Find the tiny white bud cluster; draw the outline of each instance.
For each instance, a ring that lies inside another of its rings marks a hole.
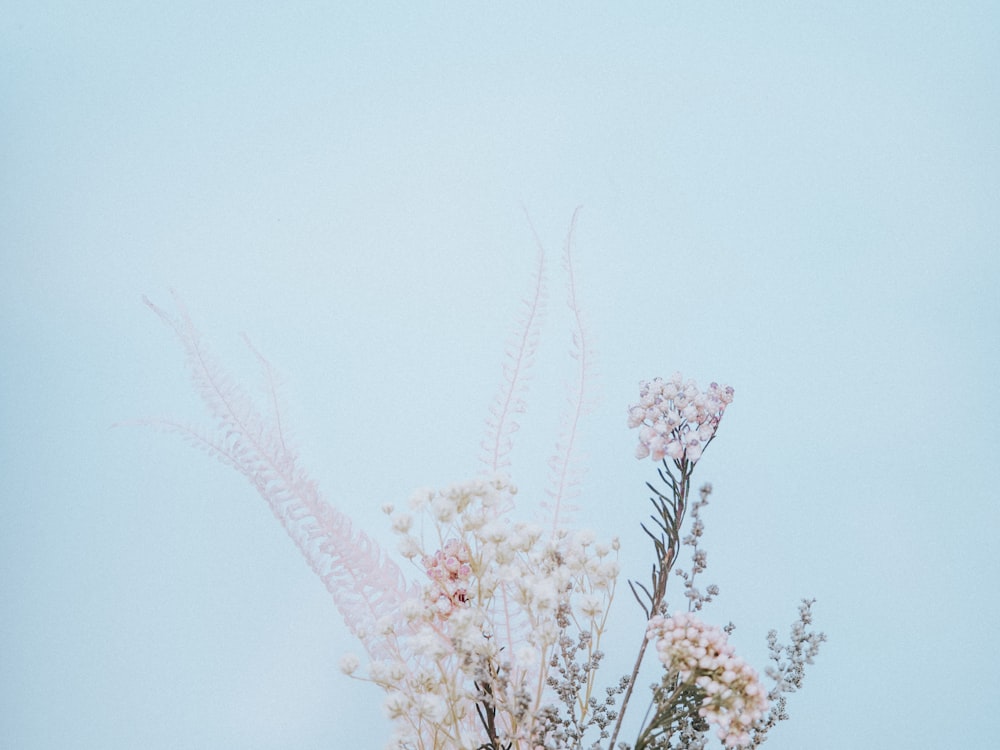
[[[683,682],[695,685],[704,695],[699,715],[718,727],[718,737],[728,747],[740,747],[750,744],[750,731],[763,717],[768,708],[768,701],[755,670],[734,653],[725,633],[716,627],[707,625],[690,613],[680,613],[670,617],[654,616],[648,624],[647,639],[654,642],[660,661]]]
[[[726,408],[733,400],[734,388],[713,383],[702,393],[693,380],[685,381],[680,373],[675,373],[669,381],[661,378],[640,382],[640,402],[629,407],[628,424],[630,428],[639,428],[639,442],[635,456],[640,459],[651,457],[656,462],[668,457],[676,461],[685,460],[694,463],[700,458],[706,444],[714,435]]]

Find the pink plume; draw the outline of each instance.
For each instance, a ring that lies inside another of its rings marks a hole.
[[[526,412],[526,403],[524,397],[527,391],[530,370],[538,346],[541,322],[544,315],[547,292],[545,283],[546,269],[544,248],[529,218],[537,249],[536,264],[530,292],[522,301],[522,308],[514,334],[509,339],[505,348],[505,359],[502,370],[503,378],[491,405],[487,419],[487,431],[481,444],[482,448],[481,460],[487,472],[494,473],[504,470],[510,465],[509,456],[513,443],[513,435],[520,427],[514,415]]]
[[[319,578],[323,581],[350,630],[359,638],[371,656],[379,659],[392,651],[392,643],[379,638],[376,623],[385,617],[402,629],[399,615],[401,602],[417,593],[409,591],[401,571],[365,533],[354,531],[350,519],[323,500],[316,485],[298,465],[296,453],[286,444],[277,403],[274,372],[269,362],[251,346],[265,373],[274,416],[267,420],[242,388],[220,369],[204,346],[181,301],[173,294],[180,315],[174,317],[144,297],[144,303],[174,330],[183,345],[196,389],[216,422],[214,434],[173,421],[161,420],[151,424],[182,434],[188,441],[244,475],[258,491]]]
[[[570,356],[578,363],[574,380],[568,385],[567,412],[563,415],[561,431],[554,453],[549,459],[550,479],[547,491],[550,501],[546,505],[552,513],[551,527],[553,534],[558,527],[561,513],[571,508],[568,503],[576,496],[583,471],[580,465],[577,444],[581,419],[593,409],[588,390],[588,381],[591,375],[594,355],[590,347],[581,309],[577,300],[576,280],[572,257],[573,238],[579,211],[579,206],[574,212],[564,245],[563,254],[563,263],[567,276],[567,304],[573,317],[573,329]]]

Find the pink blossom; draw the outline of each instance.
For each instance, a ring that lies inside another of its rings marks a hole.
[[[640,459],[650,457],[656,462],[668,457],[677,462],[684,461],[695,463],[700,459],[708,442],[713,438],[727,406],[733,399],[733,389],[713,382],[705,392],[700,391],[693,379],[685,381],[680,373],[675,373],[669,381],[658,378],[640,383],[639,402],[628,408],[628,424],[630,428],[639,428],[639,445],[636,450],[636,457]]]
[[[437,583],[439,591],[434,605],[441,618],[447,618],[455,608],[468,603],[468,593],[464,585],[472,576],[471,559],[468,549],[456,539],[450,539],[433,555],[427,555],[422,558],[422,563],[429,578]]]
[[[750,730],[760,721],[768,707],[768,701],[760,685],[757,673],[739,657],[735,655],[723,630],[703,623],[691,613],[680,613],[669,617],[655,616],[648,622],[647,639],[654,643],[659,659],[669,671],[675,672],[682,681],[694,684],[703,694],[699,715],[718,727],[717,735],[726,747],[738,747],[748,744]]]

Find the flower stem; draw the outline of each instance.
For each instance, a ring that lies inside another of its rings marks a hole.
[[[657,495],[659,499],[651,499],[660,514],[653,519],[664,532],[658,541],[654,538],[657,557],[653,590],[650,594],[649,616],[653,617],[660,612],[664,602],[670,572],[677,557],[680,540],[680,530],[683,523],[690,488],[692,464],[686,460],[682,459],[673,462],[680,475],[676,480],[665,460],[663,464],[666,474],[660,470],[660,476],[671,488],[673,498],[668,509],[666,497],[652,486],[648,485]],[[610,739],[608,750],[614,750],[626,710],[634,688],[649,640],[644,634]]]

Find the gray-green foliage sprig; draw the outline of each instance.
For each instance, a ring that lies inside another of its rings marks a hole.
[[[679,680],[676,673],[667,672],[659,684],[652,685],[653,698],[650,712],[633,750],[672,750],[689,747],[684,742],[688,740],[704,744],[704,735],[708,728],[707,723],[697,714],[702,702],[703,693],[692,684]]]
[[[630,588],[648,620],[654,615],[664,612],[667,584],[679,551],[681,533],[690,493],[691,476],[695,463],[684,459],[673,460],[677,476],[664,459],[658,473],[661,479],[669,487],[670,495],[666,494],[647,481],[647,487],[655,494],[650,499],[655,511],[650,517],[659,532],[655,534],[645,523],[640,526],[654,544],[655,556],[651,571],[649,587],[637,581],[629,580]],[[609,747],[613,747],[621,728],[625,710],[631,697],[648,643],[644,633],[633,669],[612,734]]]
[[[708,585],[703,591],[695,586],[696,577],[707,570],[707,554],[699,545],[705,529],[701,514],[713,489],[709,483],[701,487],[698,500],[689,503],[692,464],[685,461],[674,461],[674,472],[665,460],[658,474],[671,491],[669,495],[646,483],[655,495],[650,499],[657,513],[651,517],[659,533],[653,533],[645,524],[642,528],[653,541],[656,553],[649,586],[630,581],[632,591],[647,617],[666,614],[666,588],[668,575],[674,567],[680,545],[691,547],[691,570],[678,569],[673,572],[683,580],[689,612],[699,611],[719,594],[718,586]],[[706,692],[690,682],[683,682],[669,669],[659,684],[653,685],[653,700],[634,746],[624,742],[608,746],[620,750],[704,750],[708,740],[708,725],[701,713]],[[788,717],[786,695],[801,688],[806,665],[811,664],[826,636],[822,633],[810,630],[813,600],[803,600],[798,619],[792,626],[790,641],[787,645],[779,644],[775,630],[769,633],[768,642],[773,664],[766,672],[775,683],[768,695],[770,710],[752,731],[747,749],[755,748],[764,742],[770,729]],[[644,642],[623,703],[623,708],[631,694],[645,648]],[[681,529],[688,510],[691,517],[689,532],[682,538]],[[728,636],[735,627],[730,623],[724,630]],[[621,722],[619,717],[613,739]]]
[[[616,686],[607,688],[603,700],[591,695],[583,704],[586,687],[599,667],[604,655],[600,650],[591,652],[592,635],[587,632],[580,632],[575,640],[568,633],[571,623],[568,608],[564,605],[557,610],[556,621],[562,631],[549,664],[553,671],[547,681],[562,705],[548,707],[544,715],[545,730],[536,740],[545,748],[553,747],[563,750],[582,750],[584,738],[589,731],[596,728],[599,738],[589,747],[598,750],[602,741],[609,737],[608,728],[618,715],[615,707],[617,698],[627,687],[627,678],[623,678]]]
[[[699,499],[691,504],[691,524],[689,533],[682,539],[682,545],[691,547],[691,568],[689,572],[681,568],[675,569],[675,574],[684,581],[685,598],[688,598],[688,611],[701,611],[705,604],[710,603],[719,592],[718,586],[710,583],[703,592],[695,586],[695,578],[707,569],[707,552],[700,547],[700,540],[704,533],[704,523],[701,517],[701,510],[708,505],[708,499],[712,491],[711,483],[704,483],[699,490]]]
[[[766,739],[770,730],[780,722],[789,718],[786,695],[797,691],[802,687],[806,665],[813,664],[821,644],[827,640],[827,634],[809,629],[813,619],[812,612],[813,599],[803,599],[799,607],[799,618],[791,625],[789,644],[779,644],[776,630],[769,631],[767,638],[772,665],[767,668],[767,676],[775,682],[768,695],[771,707],[766,717],[754,731],[748,750],[759,747]]]

